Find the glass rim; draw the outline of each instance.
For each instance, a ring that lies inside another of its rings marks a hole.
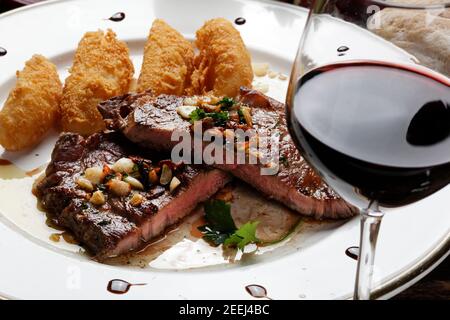
[[[450,8],[450,0],[442,3],[428,4],[409,4],[397,2],[394,1],[396,0],[389,0],[385,1],[379,0],[371,0],[372,3],[377,4],[386,8],[410,9],[421,10],[445,9]]]

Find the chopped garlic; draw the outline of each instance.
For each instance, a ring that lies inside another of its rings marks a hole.
[[[184,98],[183,103],[185,104],[183,105],[193,106],[197,106],[199,101],[198,101],[197,97],[193,96],[195,97],[188,97]]]
[[[269,69],[269,64],[267,63],[253,63],[252,66],[254,74],[259,77],[263,77],[263,76],[267,75],[267,73]]]
[[[241,111],[244,118],[248,126],[253,126],[251,112],[249,107],[241,107]]]
[[[181,183],[181,182],[177,177],[173,177],[170,183],[170,188],[169,186],[170,192],[173,192]]]
[[[108,184],[110,188],[111,191],[118,196],[124,196],[128,195],[131,191],[131,185],[126,182],[116,179],[111,179]]]
[[[96,166],[98,167],[94,167],[88,168],[85,170],[84,177],[88,180],[94,184],[100,184],[104,178],[103,167]]]
[[[123,180],[128,183],[134,188],[136,189],[143,190],[144,188],[143,184],[137,179],[133,177],[129,176],[126,176]]]
[[[128,173],[132,172],[135,164],[134,163],[131,159],[127,158],[121,158],[115,162],[112,168],[115,172],[124,173]]]
[[[157,183],[158,181],[158,175],[155,169],[154,169],[150,171],[148,175],[149,180],[153,185]]]
[[[192,112],[198,108],[195,106],[188,105],[184,105],[182,106],[178,106],[176,109],[176,110],[179,115],[185,119],[189,119]]]
[[[93,185],[90,181],[83,177],[81,177],[76,180],[77,184],[83,189],[87,191],[92,191],[94,190],[94,186]]]
[[[172,179],[172,171],[168,165],[164,164],[162,167],[162,170],[160,180],[160,184],[163,185],[167,185]]]
[[[138,206],[143,202],[144,198],[141,194],[137,193],[134,193],[131,199],[130,200],[130,204],[133,206]]]
[[[98,190],[93,193],[89,201],[93,204],[96,205],[103,205],[106,201],[105,195],[104,195],[102,191]]]

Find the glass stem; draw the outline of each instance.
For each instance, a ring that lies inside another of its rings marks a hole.
[[[354,295],[354,300],[370,300],[371,285],[372,279],[376,245],[381,222],[384,214],[378,208],[378,202],[372,202],[369,208],[361,210],[361,226],[360,241],[359,254],[356,277]]]

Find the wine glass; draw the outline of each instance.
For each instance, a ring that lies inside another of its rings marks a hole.
[[[358,0],[314,0],[312,4],[292,72],[286,101],[288,124],[291,135],[307,161],[342,198],[359,209],[361,213],[360,247],[354,295],[354,299],[370,299],[371,281],[377,238],[384,211],[388,208],[403,206],[421,200],[450,183],[450,80],[448,76],[448,56],[443,57],[444,63],[438,58],[439,50],[427,53],[434,46],[427,46],[427,34],[437,31],[433,24],[443,15],[450,15],[449,3],[419,7],[380,1]],[[418,27],[424,33],[423,37],[418,36]],[[444,55],[448,48],[441,48]],[[444,41],[440,45],[450,45]]]

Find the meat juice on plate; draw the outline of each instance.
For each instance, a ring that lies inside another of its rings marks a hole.
[[[366,208],[371,200],[377,200],[380,205],[388,207],[402,206],[424,198],[448,184],[450,180],[450,91],[448,78],[430,74],[407,67],[370,62],[355,62],[330,65],[313,70],[302,77],[297,87],[291,107],[290,121],[291,131],[303,149],[305,157],[320,171],[326,180],[339,194],[352,203]]]

